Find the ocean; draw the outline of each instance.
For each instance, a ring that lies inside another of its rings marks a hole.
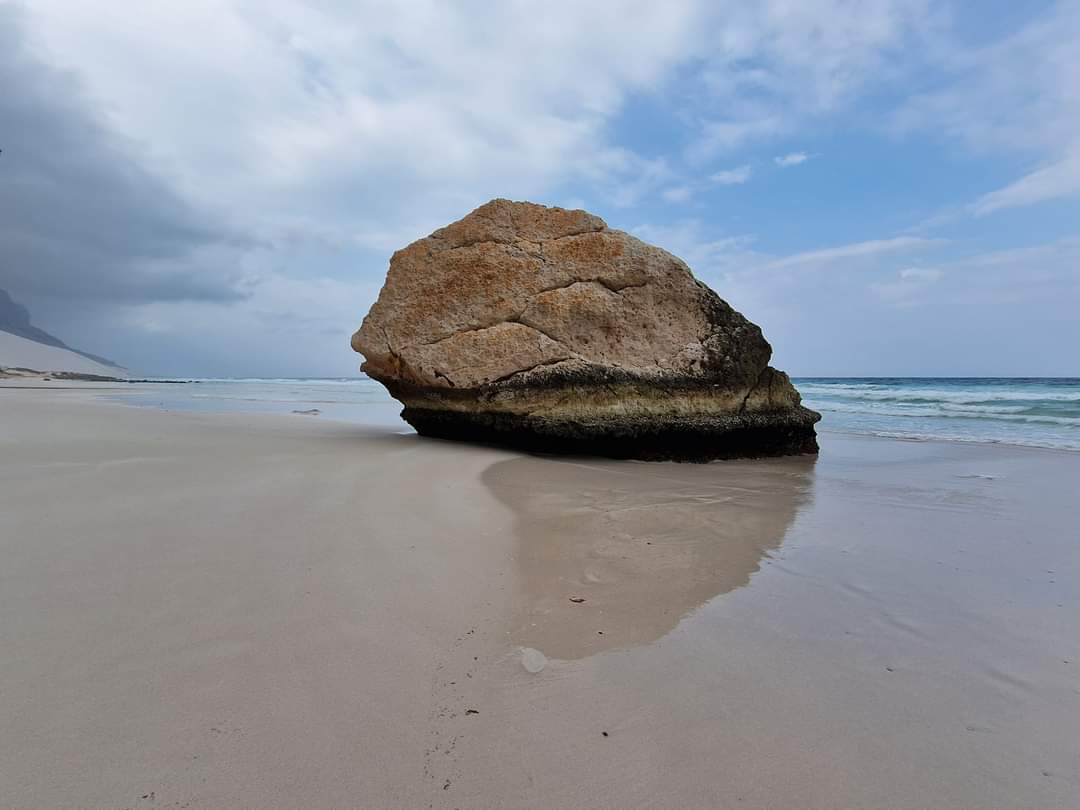
[[[806,405],[822,413],[821,430],[909,439],[993,443],[1080,450],[1080,378],[798,378],[793,380],[802,394]]]
[[[1080,378],[793,378],[807,405],[823,414],[820,431],[882,436],[891,438],[1009,444],[1025,446],[1080,450]],[[397,417],[400,407],[378,383],[364,377],[342,378],[236,379],[199,379],[185,385],[132,386],[132,391],[111,395],[128,403],[166,409],[288,413],[315,409],[325,418],[409,428]]]

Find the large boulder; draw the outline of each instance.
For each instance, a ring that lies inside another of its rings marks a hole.
[[[497,199],[392,255],[386,282],[351,345],[366,358],[361,368],[404,404],[403,418],[423,435],[507,444],[531,450],[631,458],[694,460],[813,453],[818,451],[814,427],[820,415],[803,407],[787,375],[768,366],[772,350],[759,329],[693,276],[681,259],[608,226],[590,213]]]

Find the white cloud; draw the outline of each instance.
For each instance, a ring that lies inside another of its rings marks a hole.
[[[976,47],[948,49],[939,65],[938,89],[912,97],[897,111],[892,120],[894,130],[901,133],[918,130],[947,134],[960,140],[977,155],[1014,155],[1037,162],[1041,167],[996,190],[983,194],[967,207],[967,213],[979,216],[1080,193],[1080,47],[1080,5],[1074,2],[1058,2],[1007,37]]]
[[[715,183],[722,185],[737,185],[746,183],[750,178],[752,174],[752,168],[750,164],[746,164],[735,168],[718,171],[710,176],[710,180]]]
[[[708,120],[701,125],[700,134],[687,152],[691,160],[701,160],[706,159],[719,152],[732,151],[754,140],[771,138],[785,131],[788,125],[780,115],[758,104],[753,104],[751,109],[740,110],[733,117]]]
[[[1005,37],[972,47],[951,41],[938,55],[935,65],[938,71],[933,90],[911,95],[892,118],[892,127],[901,133],[921,128],[961,139],[972,149],[984,154],[1007,150],[1051,152],[1073,143],[1080,132],[1080,83],[1077,79],[1080,60],[1075,44],[1080,34],[1080,6],[1072,2],[1057,2]]]
[[[924,282],[933,282],[941,279],[941,271],[934,268],[906,268],[898,272],[902,280]]]
[[[631,229],[632,233],[639,238],[662,248],[682,259],[699,277],[707,278],[731,269],[736,265],[744,263],[751,254],[750,247],[756,239],[752,234],[727,235],[717,228],[706,225],[699,220],[692,219],[668,225],[643,224]]]
[[[685,203],[692,197],[692,189],[688,186],[683,185],[669,188],[663,191],[661,195],[665,201],[675,203]]]
[[[806,112],[835,109],[902,43],[933,22],[927,0],[818,0],[793,6],[784,0],[751,4],[676,0],[663,4],[630,0],[594,5],[552,0],[542,21],[515,3],[484,10],[426,0],[389,7],[376,1],[312,5],[302,0],[267,0],[256,7],[243,0],[200,0],[171,4],[136,4],[120,14],[107,0],[35,0],[29,18],[37,45],[50,61],[79,75],[116,130],[146,146],[159,169],[188,197],[270,240],[307,230],[334,242],[371,244],[368,233],[423,232],[495,195],[542,198],[567,181],[586,181],[598,201],[632,206],[660,187],[676,187],[663,160],[634,155],[614,142],[608,126],[631,93],[659,91],[680,66],[698,59],[695,81],[706,91],[695,109],[704,150],[783,132]]]
[[[1005,209],[1024,206],[1072,195],[1080,194],[1080,151],[1050,165],[1032,172],[1005,187],[981,196],[971,206],[971,210],[976,216],[981,216]]]
[[[700,136],[688,151],[691,158],[699,160],[761,140],[805,129],[823,117],[848,107],[869,86],[888,82],[918,68],[927,44],[942,28],[947,20],[939,5],[926,0],[867,0],[855,3],[844,0],[806,0],[795,4],[785,0],[763,0],[753,3],[716,3],[712,25],[706,27],[712,46],[704,56],[705,66],[700,80],[704,90],[696,116],[702,121]]]
[[[674,225],[635,227],[634,233],[679,255],[728,302],[760,326],[775,349],[773,364],[791,373],[806,375],[936,374],[940,375],[1077,374],[1076,359],[1059,347],[1080,344],[1080,321],[1075,316],[1075,301],[1080,300],[1080,238],[1010,250],[979,252],[974,245],[902,238],[873,240],[782,257],[756,250],[752,237],[719,237],[697,220]],[[948,259],[937,249],[948,246],[950,254],[963,247],[970,255]],[[911,265],[911,252],[917,252],[926,264]]]
[[[53,63],[76,71],[119,131],[149,146],[159,166],[187,196],[265,231],[288,225],[337,230],[346,240],[359,221],[376,230],[437,225],[492,196],[540,197],[564,179],[585,177],[626,205],[638,198],[640,161],[611,145],[603,128],[629,93],[654,87],[694,48],[701,14],[697,0],[677,0],[662,7],[634,0],[601,7],[561,0],[545,7],[546,23],[508,4],[479,13],[451,4],[420,2],[392,6],[376,2],[313,5],[299,0],[268,0],[255,7],[242,0],[135,5],[120,15],[110,3],[38,0],[29,15],[37,41]]]
[[[774,163],[781,168],[785,168],[801,164],[809,160],[811,156],[804,152],[794,152],[781,156],[774,157]]]
[[[885,254],[921,251],[940,244],[943,240],[912,236],[899,236],[886,239],[864,241],[840,246],[797,253],[770,261],[763,268],[770,270],[807,266],[823,266],[850,259],[858,259]]]
[[[673,174],[664,158],[650,159],[644,158],[630,150],[614,147],[594,152],[587,164],[578,167],[576,172],[581,180],[588,184],[596,197],[602,198],[618,207],[629,207],[635,205],[659,187],[671,181]]]
[[[921,295],[942,278],[942,272],[935,268],[926,268],[913,267],[900,270],[894,280],[872,284],[871,288],[878,296],[886,301],[899,305],[909,306],[914,304]]]

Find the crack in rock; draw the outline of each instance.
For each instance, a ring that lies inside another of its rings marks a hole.
[[[409,344],[402,347],[397,353],[393,350],[387,337],[387,346],[393,356],[400,357],[400,352],[411,348],[433,346],[460,335],[489,330],[503,324],[520,324],[540,332],[562,346],[563,341],[552,336],[533,323],[522,320],[524,316],[536,303],[535,298],[540,295],[567,289],[583,284],[595,284],[612,293],[620,294],[627,289],[648,287],[649,281],[620,285],[613,285],[599,278],[578,279],[570,282],[539,289],[530,295],[530,299],[524,308],[519,312],[487,324],[460,328],[448,334],[429,341]]]

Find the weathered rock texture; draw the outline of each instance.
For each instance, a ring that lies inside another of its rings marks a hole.
[[[367,358],[361,368],[404,404],[403,418],[424,435],[508,444],[534,450],[630,458],[697,460],[810,453],[818,451],[814,427],[820,415],[803,407],[787,375],[768,366],[772,350],[760,330],[695,278],[681,259],[608,226],[592,214],[498,199],[485,204],[461,220],[394,253],[381,294],[352,339],[352,347]]]

